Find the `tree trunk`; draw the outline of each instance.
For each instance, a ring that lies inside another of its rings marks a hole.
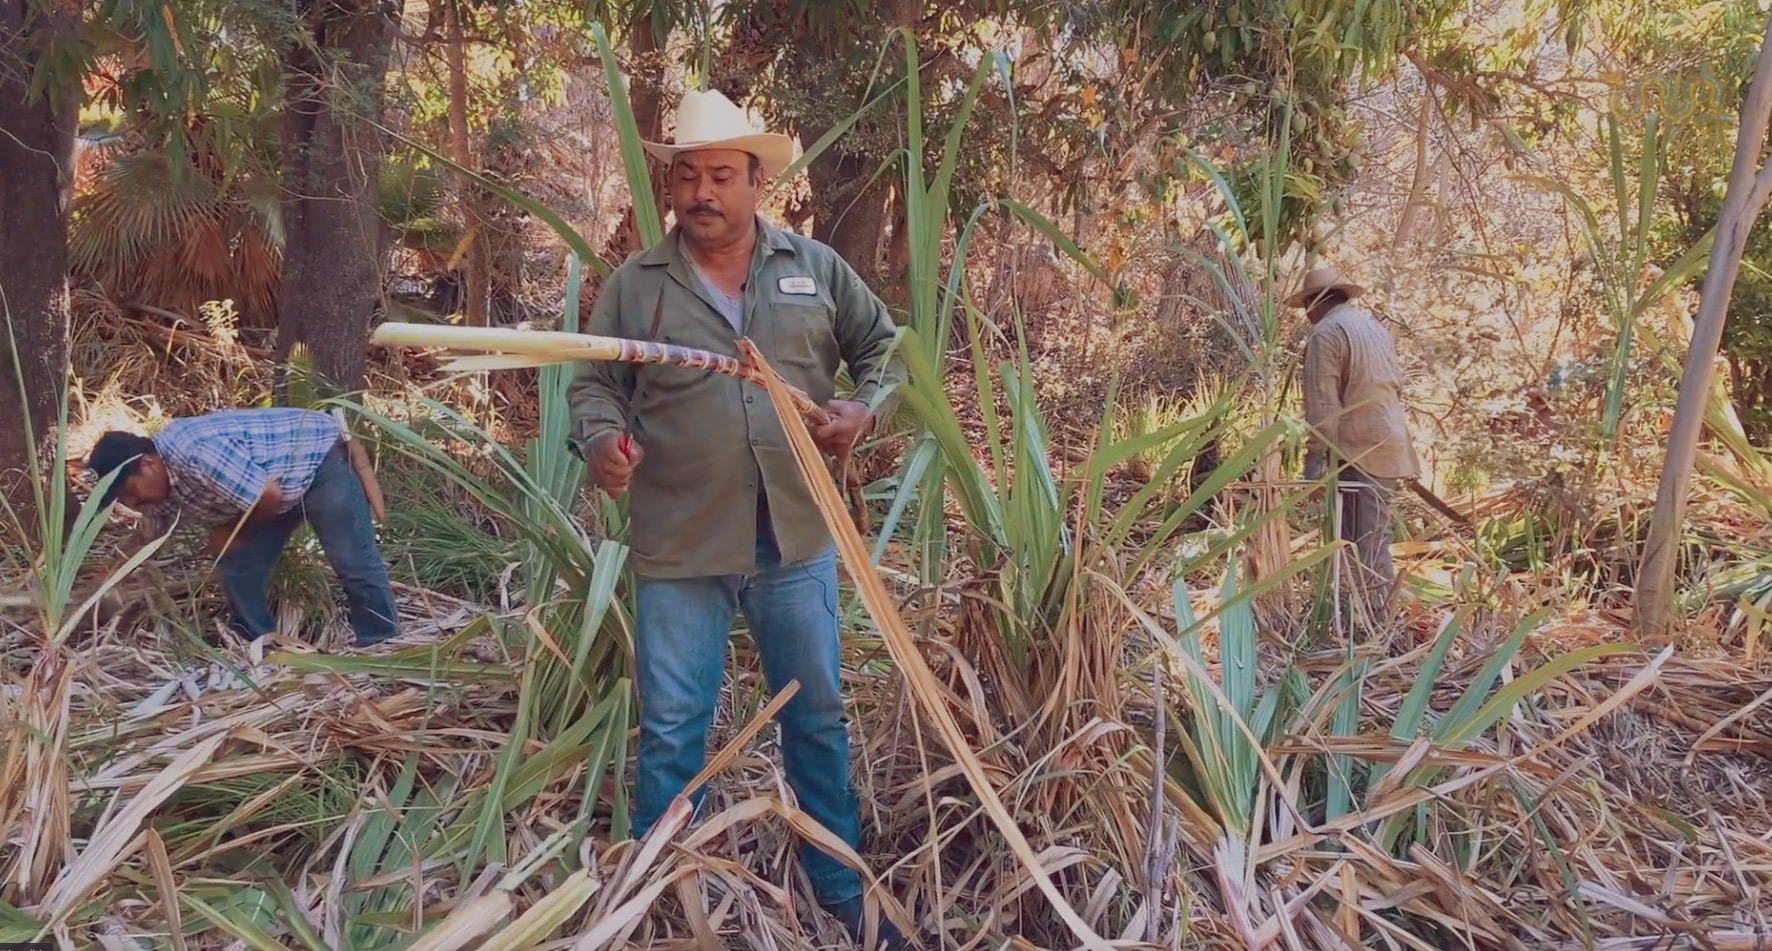
[[[890,187],[889,175],[873,180],[879,158],[841,152],[832,147],[807,166],[815,213],[813,237],[832,246],[877,292],[885,280],[900,278],[898,247],[903,225],[898,226],[891,246],[882,248],[888,225],[903,217],[903,190]],[[903,27],[912,28],[914,36],[923,5],[915,0],[884,0],[877,6],[882,28],[887,32]],[[803,145],[814,143],[829,130],[823,128],[805,138]],[[903,252],[904,266],[908,268],[908,240]]]
[[[890,188],[884,177],[869,184],[875,165],[867,158],[828,149],[808,165],[814,211],[812,237],[831,246],[870,284],[877,284],[881,276],[880,260],[882,239],[888,221]],[[821,130],[815,135],[807,135],[807,142],[814,142],[825,133]]]
[[[457,173],[457,195],[464,226],[463,240],[466,244],[463,260],[463,312],[468,326],[485,326],[487,322],[487,264],[485,222],[479,189],[465,173]],[[462,0],[457,0],[449,5],[446,15],[449,29],[447,52],[449,83],[448,119],[451,160],[461,167],[471,169],[475,167],[468,124],[468,97],[465,58],[465,36],[462,21]]]
[[[1738,139],[1684,369],[1664,465],[1636,588],[1634,624],[1641,633],[1660,636],[1671,630],[1674,579],[1692,470],[1712,389],[1714,366],[1747,236],[1772,192],[1772,163],[1760,167],[1772,102],[1772,20],[1768,21],[1753,81],[1738,119]]]
[[[307,17],[308,34],[285,55],[285,106],[281,132],[286,242],[279,305],[278,356],[284,357],[295,342],[305,343],[313,357],[315,370],[331,384],[348,390],[360,387],[363,378],[369,321],[377,301],[383,265],[379,257],[377,197],[383,142],[375,123],[380,120],[384,77],[400,6],[372,0],[318,0]]]
[[[632,65],[629,87],[630,106],[641,138],[655,143],[663,139],[664,96],[667,54],[661,47],[653,17],[648,13],[638,18],[629,28],[628,42]],[[662,216],[666,211],[667,179],[668,170],[651,161],[649,165],[654,204]],[[637,228],[637,219],[630,216],[628,225],[632,230],[631,240],[634,248],[642,247]]]
[[[1392,244],[1393,253],[1400,252],[1407,247],[1420,219],[1420,214],[1424,205],[1429,168],[1428,161],[1430,138],[1429,126],[1433,116],[1434,97],[1431,85],[1424,85],[1419,106],[1415,167],[1411,187]]]
[[[41,443],[50,433],[57,416],[58,402],[65,392],[68,342],[67,227],[73,168],[73,149],[79,94],[76,75],[57,76],[35,98],[28,87],[46,39],[57,33],[70,42],[78,24],[61,13],[49,13],[27,0],[0,0],[0,496],[10,502],[26,527],[32,525],[29,455],[32,434]]]

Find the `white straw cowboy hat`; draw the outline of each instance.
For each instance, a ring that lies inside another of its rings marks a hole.
[[[1320,267],[1312,270],[1305,275],[1300,290],[1285,301],[1288,306],[1296,308],[1306,308],[1325,292],[1338,289],[1350,299],[1362,294],[1365,290],[1362,286],[1343,279],[1339,271],[1331,267]]]
[[[646,152],[668,165],[678,153],[710,149],[732,149],[746,152],[758,158],[763,172],[771,178],[778,176],[793,162],[797,144],[795,139],[785,135],[760,131],[753,126],[747,114],[720,92],[711,90],[686,92],[678,108],[673,143],[643,142]]]

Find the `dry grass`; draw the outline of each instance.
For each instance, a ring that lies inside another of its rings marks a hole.
[[[1762,924],[1772,860],[1766,799],[1772,677],[1726,658],[1673,655],[1594,663],[1549,682],[1506,720],[1497,738],[1464,751],[1403,744],[1372,731],[1331,739],[1303,725],[1266,750],[1280,781],[1262,789],[1251,928],[1280,947],[1577,947],[1589,932],[1599,948],[1743,946]],[[375,656],[423,656],[439,641],[482,676],[432,679],[418,662],[402,677],[304,672],[301,644],[254,674],[243,650],[220,653],[256,682],[187,693],[156,690],[192,661],[183,648],[114,622],[63,653],[39,653],[28,630],[8,625],[5,899],[43,921],[65,918],[70,942],[113,926],[157,944],[182,893],[190,947],[227,947],[239,937],[202,914],[230,892],[278,875],[320,939],[348,928],[347,898],[399,886],[402,920],[430,922],[500,893],[490,872],[462,882],[447,855],[355,875],[347,860],[367,818],[383,810],[410,760],[420,789],[449,790],[447,814],[483,790],[513,718],[523,662],[489,637],[451,642],[482,610],[418,591],[402,598],[410,635]],[[529,855],[554,853],[508,896],[518,912],[578,880],[596,887],[560,920],[548,947],[594,933],[610,946],[697,945],[719,935],[779,948],[831,946],[840,935],[811,911],[792,859],[793,830],[816,831],[794,810],[767,733],[737,749],[701,820],[678,844],[636,863],[632,845],[606,845],[608,787],[579,854],[560,854],[581,807],[584,755],[564,757],[505,817],[506,869]],[[928,609],[928,592],[912,592],[905,610],[943,702],[1047,874],[1090,929],[1133,942],[1144,933],[1142,874],[1149,779],[1149,699],[1128,668],[1111,683],[1079,688],[1071,735],[1043,740],[1043,724],[1013,719],[961,608]],[[849,651],[859,782],[875,832],[864,859],[943,947],[1016,938],[1041,947],[1069,946],[1066,932],[986,818],[951,752],[865,630]],[[1181,852],[1169,871],[1159,944],[1190,947],[1238,937],[1210,873],[1213,827],[1172,780]],[[1371,790],[1361,812],[1326,825],[1311,798],[1309,766],[1328,750],[1372,761],[1444,766],[1435,786]],[[1404,650],[1375,666],[1366,686],[1364,721],[1387,723],[1424,651]],[[757,713],[765,690],[742,640],[739,668],[722,703],[721,742]],[[1429,809],[1439,817],[1388,855],[1373,844],[1372,821]],[[1592,617],[1543,631],[1541,651],[1622,634]],[[1456,696],[1483,655],[1478,632],[1438,683],[1435,696]],[[1131,621],[1105,596],[1090,610],[1106,633]],[[286,912],[274,912],[262,927],[297,941]],[[1435,618],[1417,615],[1407,626],[1422,640]]]
[[[1143,622],[1174,632],[1165,577],[1118,578],[1107,556],[1077,584],[1064,629],[1019,667],[996,630],[989,573],[956,557],[942,588],[876,589],[872,611],[904,619],[886,639],[848,602],[845,675],[868,840],[858,859],[881,879],[880,912],[910,916],[929,947],[1074,947],[1079,925],[1117,947],[1436,948],[1749,948],[1768,928],[1772,676],[1730,651],[1614,655],[1544,680],[1477,742],[1458,748],[1390,739],[1390,727],[1450,606],[1412,604],[1385,638],[1356,652],[1370,662],[1352,735],[1330,735],[1328,704],[1296,703],[1263,753],[1247,864],[1229,862],[1216,816],[1172,747],[1196,712],[1182,705],[1182,666]],[[700,820],[681,832],[668,820],[648,843],[609,842],[618,788],[606,777],[587,794],[590,748],[519,728],[520,698],[534,659],[484,619],[528,617],[412,587],[400,589],[404,638],[355,657],[364,672],[350,672],[309,648],[325,631],[277,641],[266,658],[235,642],[205,652],[167,614],[191,610],[179,577],[150,569],[126,581],[117,602],[135,609],[106,614],[64,648],[45,649],[25,610],[0,614],[5,749],[0,761],[0,940],[28,940],[42,931],[69,946],[322,950],[388,947],[427,927],[423,951],[485,948],[825,948],[844,944],[839,928],[816,912],[793,858],[795,836],[821,833],[792,803],[770,731],[759,731],[767,694],[747,638],[740,637],[713,742],[730,750]],[[1538,581],[1495,586],[1435,680],[1431,709],[1450,708],[1524,609]],[[1502,679],[1516,680],[1569,650],[1625,639],[1618,615],[1574,608],[1530,639]],[[1325,753],[1399,766],[1372,787],[1356,782],[1352,813],[1329,821],[1322,806]],[[1262,689],[1292,667],[1312,692],[1333,680],[1344,655],[1271,641],[1262,645]],[[1171,751],[1152,843],[1154,669],[1167,697]],[[463,861],[480,802],[508,778],[487,864]],[[1442,569],[1460,565],[1468,539],[1423,548]],[[517,776],[502,778],[498,763],[514,733],[523,736]],[[1077,917],[1067,926],[1042,891],[1041,877]],[[996,823],[976,790],[982,782],[1002,804]],[[1006,847],[1001,820],[1025,837],[1025,853]]]

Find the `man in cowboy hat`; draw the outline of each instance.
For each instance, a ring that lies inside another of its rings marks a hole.
[[[786,435],[765,394],[726,375],[670,366],[601,362],[580,365],[571,388],[573,443],[597,484],[611,494],[629,493],[631,562],[636,574],[635,662],[640,715],[634,820],[637,833],[648,829],[704,763],[706,737],[722,682],[728,635],[741,607],[772,690],[800,683],[779,718],[786,773],[801,809],[854,847],[860,844],[859,807],[851,782],[840,675],[836,569],[832,541],[799,474]],[[831,247],[778,228],[757,215],[760,186],[792,164],[795,142],[786,136],[756,131],[741,110],[717,91],[688,93],[678,111],[674,144],[646,143],[647,152],[668,165],[675,226],[662,242],[628,260],[600,288],[586,332],[658,341],[736,356],[739,337],[749,338],[787,381],[811,395],[831,416],[811,434],[827,453],[845,450],[872,426],[872,405],[894,385],[897,371],[889,363],[896,329],[885,306]],[[800,857],[820,904],[859,936],[863,915],[858,874],[816,848],[803,846]],[[835,378],[842,362],[857,385],[849,399],[836,399]]]
[[[1370,606],[1377,609],[1388,597],[1394,574],[1390,552],[1392,537],[1389,499],[1400,481],[1418,478],[1419,464],[1406,427],[1400,393],[1402,380],[1391,336],[1370,312],[1351,303],[1364,289],[1344,279],[1335,269],[1326,267],[1309,271],[1299,292],[1288,299],[1288,305],[1305,309],[1312,325],[1307,341],[1302,373],[1306,418],[1312,429],[1306,460],[1306,479],[1321,479],[1333,455],[1339,465],[1337,514],[1340,537],[1353,541],[1361,569],[1360,578]]]

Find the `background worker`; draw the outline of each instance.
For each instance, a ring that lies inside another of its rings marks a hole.
[[[1353,543],[1359,565],[1356,580],[1374,611],[1386,604],[1393,584],[1391,498],[1400,481],[1419,477],[1419,463],[1407,430],[1401,398],[1402,379],[1392,337],[1369,311],[1351,303],[1364,289],[1344,279],[1333,267],[1311,270],[1288,304],[1305,309],[1311,324],[1302,368],[1305,415],[1311,429],[1304,476],[1312,481],[1323,477],[1332,452],[1339,463],[1337,502],[1331,509],[1340,524],[1338,536]]]

